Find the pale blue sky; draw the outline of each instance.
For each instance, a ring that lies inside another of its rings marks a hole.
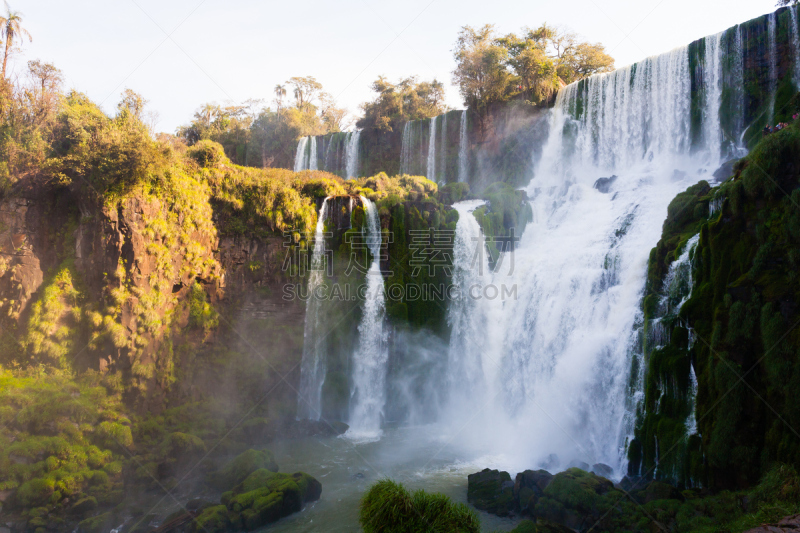
[[[414,74],[426,79],[436,77],[446,83],[448,105],[463,107],[456,88],[450,85],[453,44],[460,26],[493,23],[503,33],[546,22],[571,29],[589,41],[604,43],[619,67],[665,51],[776,9],[774,0],[574,0],[570,2],[531,0],[407,0],[400,2],[361,0],[321,1],[225,0],[11,0],[12,8],[24,13],[24,24],[35,38],[14,59],[13,69],[20,73],[28,59],[39,58],[54,63],[65,72],[68,87],[82,90],[111,113],[126,86],[143,94],[160,117],[155,129],[170,132],[188,121],[200,104],[212,101],[222,104],[260,97],[271,103],[273,86],[293,76],[314,75],[341,105],[357,115],[360,103],[371,98],[369,84],[381,73],[392,79]]]

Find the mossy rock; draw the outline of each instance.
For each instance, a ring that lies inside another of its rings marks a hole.
[[[246,530],[254,530],[301,510],[305,503],[319,499],[322,488],[319,482],[307,474],[300,472],[290,475],[271,471],[267,469],[258,469],[250,474],[232,493],[225,493],[221,499],[228,512],[228,519],[231,524],[237,524]]]
[[[76,533],[101,533],[104,531],[109,531],[113,526],[113,517],[111,512],[107,512],[102,514],[85,519],[79,523],[76,529]]]
[[[597,522],[609,511],[624,494],[613,487],[613,483],[607,479],[577,468],[571,468],[565,471],[555,475],[536,504],[533,514],[539,520],[544,520],[565,526],[572,529],[580,529],[584,524]]]
[[[195,518],[190,527],[190,533],[223,533],[231,530],[232,523],[230,519],[228,510],[224,504],[206,508],[199,516]]]
[[[480,472],[468,475],[468,484],[467,501],[479,509],[500,516],[507,516],[514,508],[514,485],[508,472],[495,470],[491,470],[487,468]]]
[[[260,469],[264,469],[274,472],[278,472],[278,466],[271,452],[267,450],[257,450],[249,449],[239,455],[227,464],[221,469],[209,477],[209,483],[218,488],[223,489],[230,489],[240,484],[250,475],[254,472]]]

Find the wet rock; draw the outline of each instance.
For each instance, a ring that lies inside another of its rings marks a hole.
[[[218,471],[210,475],[208,480],[211,485],[223,490],[229,489],[244,481],[249,475],[260,469],[264,469],[274,472],[278,472],[278,466],[274,459],[272,453],[267,450],[258,450],[249,449],[236,457]]]
[[[611,186],[618,177],[617,175],[613,175],[609,177],[602,177],[595,181],[593,187],[602,193],[608,193]]]
[[[532,513],[537,501],[543,494],[545,489],[554,476],[545,470],[539,470],[535,471],[527,470],[517,474],[514,485],[514,498],[515,502],[522,513]]]
[[[782,519],[775,524],[765,524],[745,531],[745,533],[800,533],[800,515],[792,515]]]
[[[605,519],[610,508],[623,497],[623,493],[619,492],[619,497],[608,493],[616,492],[611,481],[607,479],[577,468],[571,468],[554,476],[535,505],[533,516],[538,520],[545,520],[575,530],[581,531]]]
[[[735,165],[739,160],[737,159],[732,159],[722,164],[712,175],[717,182],[724,182],[733,175],[734,171],[733,169]]]
[[[467,501],[479,509],[500,516],[507,516],[514,509],[514,485],[508,472],[495,470],[491,470],[487,468],[482,471],[468,476],[468,488]]]
[[[606,478],[611,478],[614,473],[613,469],[608,465],[601,463],[597,463],[592,466],[590,471],[593,473]]]
[[[591,470],[591,468],[589,464],[579,460],[572,460],[567,466],[568,469],[573,468],[578,468],[587,472]]]

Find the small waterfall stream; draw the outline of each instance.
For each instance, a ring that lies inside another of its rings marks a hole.
[[[468,173],[467,162],[468,158],[467,119],[467,111],[466,109],[462,111],[460,123],[459,144],[459,167],[458,181],[463,183],[468,181]]]
[[[307,145],[309,137],[303,137],[299,139],[295,157],[294,170],[295,172],[299,172],[307,169],[306,158]]]
[[[352,132],[347,133],[346,157],[345,178],[348,179],[358,177],[359,149],[359,144],[361,132],[362,131],[359,130]]]
[[[386,398],[386,383],[388,356],[387,333],[384,328],[385,308],[384,282],[380,266],[382,239],[381,229],[377,209],[373,202],[362,196],[361,200],[367,213],[367,244],[372,260],[367,276],[367,290],[365,296],[362,321],[358,327],[359,335],[358,348],[353,356],[349,429],[346,435],[354,440],[365,441],[378,439],[382,434],[381,426]]]
[[[320,210],[315,230],[314,243],[312,254],[311,269],[308,273],[308,299],[306,303],[303,354],[301,362],[301,377],[298,404],[298,419],[306,419],[319,420],[321,413],[321,395],[326,373],[326,364],[325,357],[326,351],[325,340],[326,336],[320,331],[323,321],[322,300],[314,296],[316,289],[324,283],[323,253],[325,248],[324,233],[324,225],[328,210],[329,197],[324,200]]]
[[[430,181],[436,181],[436,127],[439,116],[430,119],[429,138],[426,176]]]
[[[772,124],[774,118],[775,94],[778,82],[777,77],[777,55],[776,32],[777,17],[775,12],[768,14],[767,21],[768,32],[767,37],[769,71],[769,92],[770,98],[767,113],[768,118],[766,123]]]

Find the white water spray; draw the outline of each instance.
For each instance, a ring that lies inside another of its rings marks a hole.
[[[318,170],[318,160],[317,145],[317,141],[315,136],[310,136],[310,150],[308,168],[310,170]]]
[[[387,336],[384,329],[385,309],[384,283],[380,265],[382,238],[380,223],[376,207],[371,201],[362,196],[361,200],[367,212],[367,245],[372,256],[372,262],[367,275],[367,286],[361,323],[358,328],[359,334],[358,347],[353,357],[352,383],[349,422],[350,428],[345,436],[354,440],[367,441],[378,439],[382,434],[381,426],[386,399],[386,382],[388,358]]]

